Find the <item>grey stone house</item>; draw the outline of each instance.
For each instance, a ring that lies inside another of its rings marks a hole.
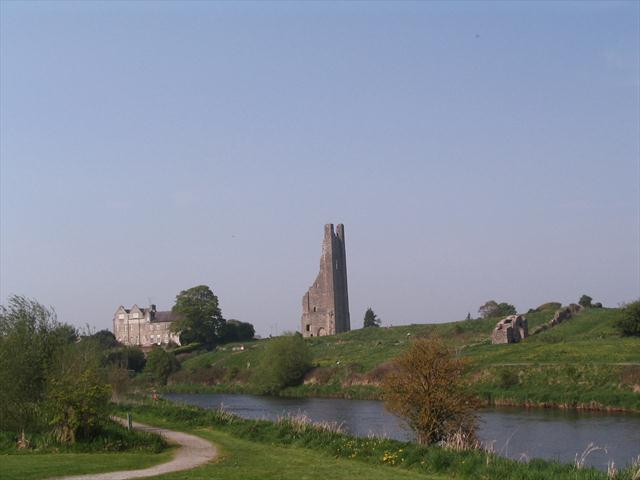
[[[151,305],[147,308],[141,308],[134,304],[129,310],[121,306],[116,311],[113,318],[113,332],[117,340],[124,345],[150,348],[154,345],[180,344],[179,336],[170,330],[171,323],[177,319],[176,315],[169,311],[156,311],[156,305]]]

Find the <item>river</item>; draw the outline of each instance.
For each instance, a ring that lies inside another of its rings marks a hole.
[[[613,461],[618,468],[625,466],[640,455],[640,415],[540,409],[508,408],[496,408],[481,410],[478,435],[484,444],[492,444],[497,453],[518,460],[541,458],[571,463],[591,444],[600,448],[587,456],[586,465],[606,470],[608,462]],[[358,436],[374,435],[403,440],[412,440],[413,436],[397,417],[387,412],[380,401],[310,398],[291,398],[222,394],[186,394],[171,393],[163,395],[167,399],[207,408],[217,408],[223,405],[226,410],[239,416],[252,419],[258,418],[275,419],[282,415],[304,413],[313,421],[325,421],[341,423],[346,431]]]

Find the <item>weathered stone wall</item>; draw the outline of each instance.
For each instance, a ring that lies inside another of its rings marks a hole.
[[[344,228],[342,224],[337,225],[335,234],[333,224],[327,224],[324,228],[324,235],[319,273],[315,281],[303,297],[302,304],[302,333],[305,337],[330,335],[350,331],[350,321],[348,299],[348,292]]]
[[[558,309],[551,320],[544,324],[540,325],[533,330],[532,335],[534,335],[553,327],[571,318],[582,311],[583,307],[577,304],[572,303],[569,306]]]
[[[528,336],[528,323],[525,317],[521,315],[511,315],[498,322],[492,333],[492,344],[513,343],[517,343]]]

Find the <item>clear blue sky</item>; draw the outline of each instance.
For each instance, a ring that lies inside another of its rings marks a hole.
[[[324,223],[345,223],[352,325],[359,328],[366,307],[371,305],[387,325],[460,320],[487,300],[507,301],[524,310],[550,300],[571,302],[586,292],[609,307],[640,296],[640,79],[640,8],[638,2],[356,3],[1,2],[1,297],[23,293],[55,307],[62,321],[108,329],[117,306],[152,302],[168,310],[180,289],[207,283],[219,297],[224,316],[254,322],[260,334],[299,328],[301,298],[317,274]]]

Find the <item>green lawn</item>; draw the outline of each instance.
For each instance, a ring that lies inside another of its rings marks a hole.
[[[159,454],[145,453],[112,453],[92,454],[70,453],[51,453],[43,454],[33,453],[0,455],[0,479],[5,480],[36,480],[58,476],[91,473],[99,473],[120,470],[145,468],[157,464],[169,461],[172,453],[168,451]]]
[[[236,438],[228,434],[210,429],[198,429],[193,432],[213,442],[221,448],[222,457],[218,462],[195,469],[189,472],[162,475],[162,479],[176,479],[202,480],[214,478],[222,480],[266,480],[270,479],[287,480],[316,480],[339,479],[350,480],[364,478],[373,480],[396,479],[443,479],[448,477],[422,474],[417,472],[404,471],[391,467],[370,465],[356,461],[333,458],[323,453],[318,453],[308,449],[263,444]]]
[[[155,478],[170,479],[188,479],[192,480],[216,478],[221,480],[252,479],[313,480],[366,478],[374,480],[393,479],[419,479],[426,480],[448,478],[443,476],[427,475],[409,471],[400,471],[391,467],[369,465],[359,462],[333,458],[305,449],[262,444],[236,438],[228,434],[208,429],[197,429],[192,432],[211,441],[220,448],[221,456],[218,461],[189,471],[163,475]],[[3,480],[35,480],[65,475],[114,471],[118,470],[143,468],[168,460],[170,454],[56,454],[4,455],[0,457],[0,475]]]

